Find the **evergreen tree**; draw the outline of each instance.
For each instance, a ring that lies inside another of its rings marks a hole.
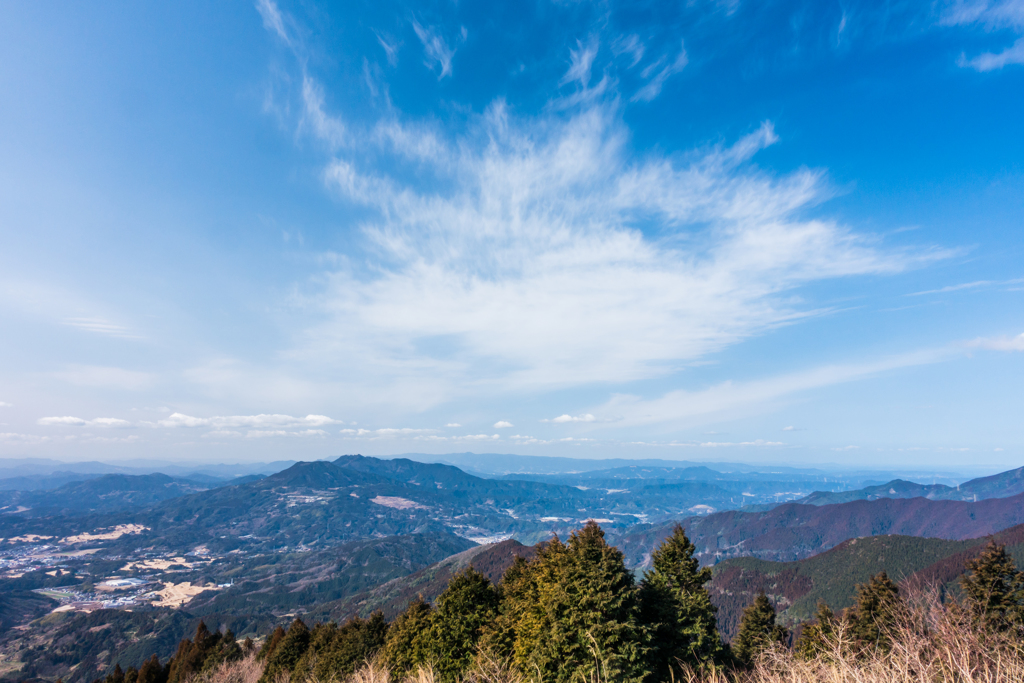
[[[372,658],[383,646],[387,640],[388,625],[382,613],[377,611],[367,621],[356,617],[338,628],[333,622],[318,624],[314,629],[309,648],[292,671],[292,682],[301,683],[309,679],[327,680],[340,679],[352,673],[361,665]]]
[[[817,613],[814,621],[805,626],[795,646],[797,655],[808,660],[830,653],[834,649],[836,633],[836,621],[834,613],[823,600],[819,600],[817,606]]]
[[[735,657],[740,663],[748,666],[754,663],[760,654],[775,644],[783,644],[789,633],[776,623],[776,611],[763,590],[756,597],[753,603],[744,610],[737,636],[732,642],[732,651]]]
[[[567,544],[554,540],[541,549],[531,565],[528,581],[522,596],[532,601],[510,610],[520,618],[514,626],[513,660],[518,668],[546,682],[565,683],[576,678],[612,680],[627,682],[642,680],[648,673],[645,658],[647,651],[645,631],[638,622],[639,596],[632,573],[625,567],[622,553],[605,542],[604,533],[596,523],[590,521],[584,528],[573,534]]]
[[[168,683],[182,683],[201,671],[207,658],[215,648],[221,639],[221,634],[211,634],[204,621],[200,620],[193,640],[183,639],[179,644],[177,651],[168,664],[169,670]]]
[[[158,657],[154,654],[150,659],[143,663],[137,674],[137,683],[167,683],[167,680],[169,671],[164,667],[160,665]]]
[[[660,680],[671,678],[670,668],[682,664],[693,666],[721,661],[724,655],[724,647],[716,627],[716,610],[704,585],[711,580],[711,569],[701,568],[694,554],[696,549],[680,525],[676,525],[672,535],[664,541],[652,555],[653,570],[646,574],[641,584],[641,619],[651,630],[652,651],[649,658],[654,675]]]
[[[405,611],[395,619],[388,630],[386,643],[382,651],[383,660],[390,670],[393,677],[400,677],[411,672],[417,667],[427,662],[427,650],[432,612],[431,607],[419,597],[409,605]]]
[[[296,618],[290,626],[286,634],[279,643],[267,657],[267,664],[259,683],[273,683],[279,675],[290,673],[308,648],[311,638],[311,634],[308,628],[300,618]]]
[[[977,622],[987,628],[998,630],[1005,630],[1024,621],[1024,572],[1018,570],[1012,558],[1006,553],[1005,546],[991,541],[981,554],[975,559],[967,563],[968,573],[961,578],[961,586]]]
[[[129,666],[125,673],[124,683],[137,683],[138,679],[138,671],[134,666]]]
[[[532,564],[522,557],[516,556],[497,587],[499,596],[497,613],[493,622],[485,628],[481,638],[480,647],[498,660],[509,660],[513,658],[517,634],[526,621],[530,606],[535,605],[538,599],[535,578],[537,563]]]
[[[262,661],[266,661],[274,652],[284,638],[286,634],[285,630],[281,626],[277,626],[270,636],[264,643],[257,655],[257,660]]]
[[[484,627],[493,621],[497,614],[498,594],[484,575],[470,567],[452,577],[447,587],[436,600],[436,608],[432,616],[430,635],[427,646],[427,654],[441,680],[450,682],[458,679],[471,663]]]
[[[856,604],[847,616],[850,634],[860,649],[866,652],[877,651],[888,651],[891,644],[890,638],[897,623],[903,606],[898,587],[884,571],[872,577],[867,584],[858,584],[856,588]]]

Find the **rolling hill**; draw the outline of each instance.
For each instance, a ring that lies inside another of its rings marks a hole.
[[[766,511],[750,512],[736,510],[685,519],[681,522],[698,549],[698,556],[702,563],[710,565],[732,557],[749,556],[772,561],[789,561],[801,559],[830,549],[851,538],[893,534],[959,540],[984,536],[1024,522],[1024,494],[1007,498],[994,498],[973,503],[958,501],[934,501],[923,498],[863,500],[846,503],[819,506],[790,503]],[[632,566],[642,567],[649,566],[651,551],[671,532],[674,522],[658,525],[639,525],[623,534],[617,541]]]
[[[818,600],[823,600],[836,612],[852,605],[855,586],[883,570],[894,580],[921,586],[940,586],[955,590],[957,580],[965,573],[967,561],[978,555],[990,539],[1005,545],[1020,567],[1024,565],[1024,523],[1010,528],[992,536],[958,541],[891,535],[866,537],[847,540],[826,552],[794,562],[773,562],[746,557],[727,560],[715,566],[709,591],[718,611],[719,627],[727,638],[735,634],[743,610],[762,589],[778,608],[780,622],[790,626],[813,617]]]

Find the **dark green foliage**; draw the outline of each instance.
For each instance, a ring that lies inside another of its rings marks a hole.
[[[393,622],[388,630],[387,641],[382,652],[384,661],[396,678],[414,670],[418,666],[427,662],[427,650],[432,611],[430,605],[418,598]]]
[[[290,674],[309,646],[311,638],[311,633],[307,626],[300,618],[295,618],[284,637],[280,639],[279,644],[268,653],[266,658],[267,664],[259,683],[273,683],[280,674]]]
[[[824,601],[819,601],[815,621],[805,626],[795,646],[796,654],[808,660],[825,655],[832,651],[836,642],[835,638],[837,625],[834,613]]]
[[[961,585],[968,603],[977,621],[990,629],[1002,631],[1024,622],[1024,573],[1017,569],[1015,562],[1007,553],[1004,545],[991,542],[976,559],[967,563],[968,573],[961,578]]]
[[[591,521],[564,545],[556,538],[538,553],[515,594],[506,595],[506,599],[524,600],[524,604],[514,606],[510,611],[519,617],[514,624],[513,660],[522,672],[529,672],[546,681],[562,683],[576,678],[627,681],[638,681],[646,676],[646,633],[638,621],[639,592],[632,575],[624,565],[622,553],[605,542],[603,530]]]
[[[721,661],[724,654],[724,647],[716,627],[715,610],[705,585],[713,576],[709,568],[699,568],[699,563],[694,557],[695,545],[690,542],[681,526],[677,525],[673,533],[652,555],[653,570],[646,574],[641,585],[641,619],[650,628],[652,650],[648,658],[653,673],[658,680],[671,679],[670,669],[678,665],[699,666]]]
[[[787,630],[776,624],[776,611],[764,592],[760,592],[754,601],[743,613],[738,634],[732,643],[732,651],[737,661],[744,665],[752,665],[760,654],[775,644],[783,644],[788,636]]]
[[[308,679],[324,680],[339,679],[354,672],[360,665],[369,660],[383,647],[387,639],[388,625],[381,613],[376,612],[367,620],[356,618],[339,627],[334,622],[323,622],[314,627],[309,647],[292,670],[291,681],[302,683]]]
[[[284,638],[286,634],[285,630],[281,626],[277,626],[264,643],[256,658],[261,661],[267,660],[274,652]]]
[[[139,670],[136,679],[137,683],[167,683],[169,671],[167,667],[161,666],[157,656],[153,655],[150,659],[145,662]]]
[[[499,594],[484,575],[469,567],[453,577],[445,591],[438,597],[435,610],[431,618],[431,626],[426,655],[442,681],[455,681],[461,676],[471,663],[484,628],[496,618],[498,607]]]
[[[898,588],[884,571],[870,578],[870,582],[856,586],[857,597],[855,606],[847,615],[850,636],[855,640],[859,648],[865,652],[889,650],[891,643],[890,637],[898,621],[903,605]]]

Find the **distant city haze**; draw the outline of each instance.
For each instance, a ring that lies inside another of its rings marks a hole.
[[[572,458],[770,464],[852,471],[943,475],[955,482],[1024,465],[1024,8],[1014,2],[864,3],[547,3],[307,3],[262,0],[252,3],[133,5],[8,2],[0,31],[0,465],[10,475],[23,459],[111,463],[149,473],[174,464],[288,463],[365,455],[497,453]]]

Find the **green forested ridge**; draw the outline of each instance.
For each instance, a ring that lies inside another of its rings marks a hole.
[[[681,527],[654,552],[653,568],[638,582],[597,524],[590,522],[564,542],[555,537],[528,559],[516,556],[497,585],[470,565],[455,573],[433,605],[416,598],[389,624],[381,613],[344,622],[292,620],[287,629],[278,626],[265,640],[258,657],[266,664],[261,682],[268,683],[287,677],[298,683],[313,675],[322,680],[352,672],[377,654],[395,677],[424,665],[432,667],[438,681],[458,682],[482,654],[503,661],[546,682],[568,683],[579,678],[655,683],[687,675],[674,667],[747,667],[767,648],[786,645],[790,636],[777,619],[775,602],[761,590],[746,606],[731,648],[720,640],[706,585],[711,575],[694,560],[694,547]],[[856,658],[884,652],[906,606],[900,587],[882,570],[855,584],[846,600],[852,605],[841,612],[820,601],[815,621],[804,628],[795,648],[799,656],[812,657],[840,646]],[[975,627],[999,632],[1024,628],[1024,576],[1003,546],[992,542],[967,563],[968,573],[962,577],[964,613],[974,615]],[[201,621],[166,662],[137,652],[134,660],[142,666],[113,666],[104,683],[180,683],[193,674],[243,655],[253,645],[238,642],[226,624],[213,631]],[[133,615],[134,622],[119,625],[123,630],[149,631],[135,643],[155,643],[153,624],[147,624],[144,615]],[[874,543],[865,557],[890,552],[899,545]],[[834,640],[842,621],[845,641]],[[111,627],[103,624],[89,633]]]

